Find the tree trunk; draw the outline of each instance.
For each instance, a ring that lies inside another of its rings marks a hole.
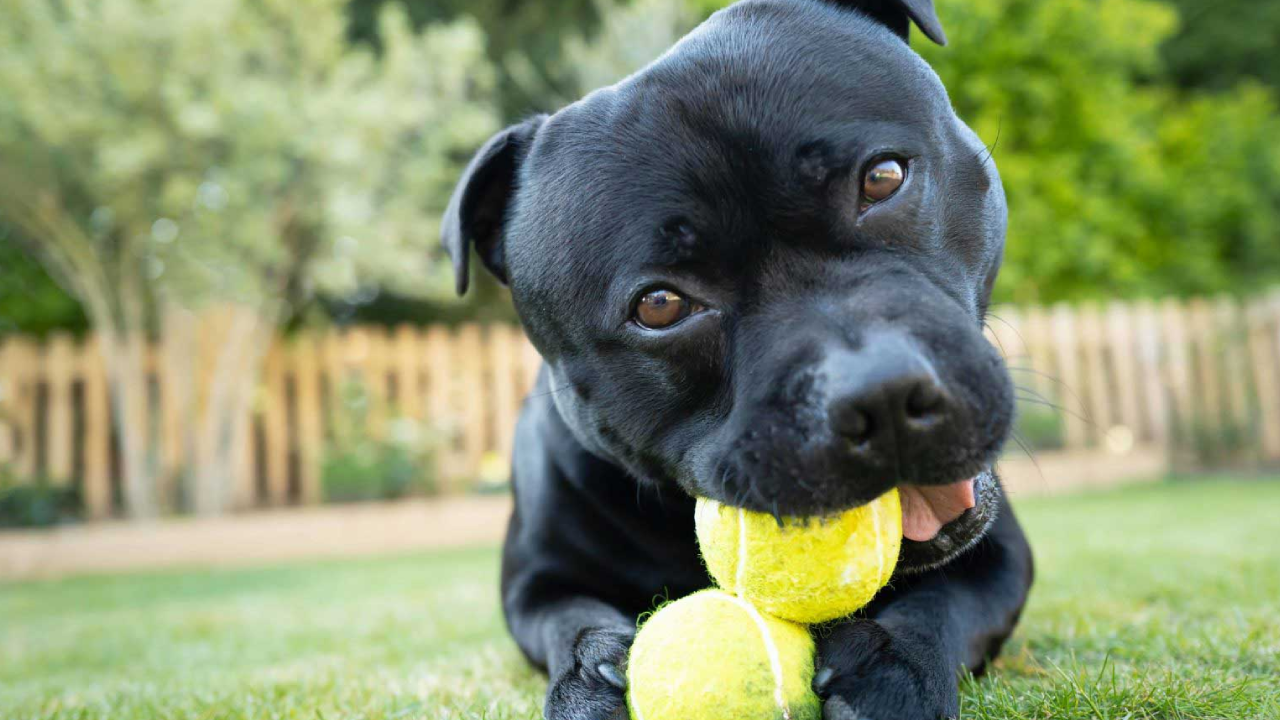
[[[207,393],[196,426],[193,465],[193,508],[198,515],[209,516],[224,513],[237,501],[249,502],[252,498],[235,496],[235,487],[252,487],[252,478],[241,475],[249,470],[238,459],[251,450],[243,445],[249,436],[244,425],[250,417],[263,359],[274,330],[277,311],[240,305],[230,307],[222,313],[216,329],[209,328],[217,338],[219,350],[213,355],[208,374]]]
[[[146,339],[143,329],[125,329],[107,328],[102,325],[103,348],[121,463],[124,507],[127,515],[133,519],[153,519],[158,513],[153,465],[149,380],[146,368]]]

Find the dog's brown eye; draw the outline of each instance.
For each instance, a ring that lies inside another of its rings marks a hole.
[[[878,162],[867,171],[863,179],[862,191],[864,200],[862,204],[867,205],[885,200],[896,192],[905,180],[906,169],[904,163],[895,159],[885,159]]]
[[[687,317],[694,311],[694,304],[680,295],[669,289],[657,289],[647,293],[640,298],[635,311],[635,319],[642,326],[651,329],[662,329],[673,325]]]

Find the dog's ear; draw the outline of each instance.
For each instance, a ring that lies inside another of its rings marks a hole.
[[[941,24],[934,8],[933,0],[836,0],[838,4],[857,9],[887,26],[906,41],[908,38],[910,25],[913,21],[927,37],[938,45],[946,45],[947,40]]]
[[[464,294],[468,288],[470,250],[473,245],[486,268],[503,284],[507,282],[503,237],[508,208],[516,187],[518,170],[545,116],[538,116],[507,128],[494,135],[473,157],[456,186],[442,220],[441,241],[452,261],[458,295]]]

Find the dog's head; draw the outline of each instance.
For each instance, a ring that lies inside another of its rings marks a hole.
[[[941,563],[978,537],[992,518],[999,490],[988,470],[1010,430],[1012,388],[1000,358],[980,330],[1003,250],[1007,206],[988,150],[954,113],[939,78],[905,41],[911,20],[936,42],[945,41],[930,0],[746,0],[719,12],[647,68],[548,117],[536,117],[498,133],[473,159],[446,214],[443,238],[455,264],[459,292],[467,288],[470,247],[510,290],[528,334],[547,362],[556,406],[586,448],[619,464],[644,481],[677,484],[690,493],[780,515],[816,515],[859,505],[898,485],[908,506],[904,564],[909,568]]]

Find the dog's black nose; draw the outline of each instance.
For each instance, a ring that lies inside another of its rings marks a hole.
[[[829,356],[826,363],[828,395],[828,417],[833,433],[843,438],[856,453],[865,454],[900,451],[907,445],[920,440],[945,421],[950,403],[947,395],[929,361],[908,338],[895,333],[871,336],[856,352],[842,351]]]

